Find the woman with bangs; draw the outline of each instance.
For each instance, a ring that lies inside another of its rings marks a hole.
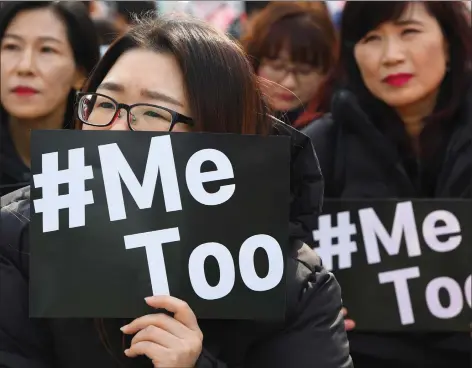
[[[330,95],[321,88],[336,61],[337,45],[337,34],[330,17],[329,10],[323,2],[272,2],[256,16],[247,34],[242,41],[243,46],[250,57],[254,70],[263,82],[263,91],[266,99],[272,110],[276,112],[278,117],[286,123],[295,127],[300,128],[310,123],[324,112],[325,108],[324,96]]]
[[[336,74],[337,82],[331,105],[331,112],[309,126],[304,131],[312,140],[318,156],[325,181],[325,196],[330,198],[355,199],[427,198],[434,199],[470,199],[472,195],[471,179],[472,175],[472,70],[471,27],[465,4],[460,1],[420,2],[383,2],[357,1],[346,3],[342,19],[340,60]],[[392,368],[428,368],[438,367],[468,368],[471,362],[471,338],[469,333],[409,332],[400,333],[388,332],[379,333],[357,332],[355,326],[356,315],[349,315],[345,323],[348,330],[353,329],[349,336],[355,368],[373,367]]]

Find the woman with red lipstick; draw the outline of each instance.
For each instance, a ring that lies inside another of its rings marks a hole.
[[[297,128],[303,127],[318,117],[323,110],[323,93],[320,89],[336,60],[337,44],[337,35],[328,10],[323,2],[277,2],[271,3],[256,16],[247,34],[242,41],[243,46],[250,57],[255,71],[264,81],[264,92],[271,109],[275,111],[280,119]]]
[[[71,117],[76,90],[80,89],[83,82],[99,59],[99,46],[93,22],[89,18],[86,7],[80,2],[54,2],[23,1],[5,3],[0,14],[0,77],[1,81],[0,98],[0,128],[1,132],[0,153],[1,166],[0,173],[0,195],[6,194],[20,187],[29,185],[30,147],[30,132],[34,129],[60,129],[69,127],[70,121],[65,116]]]
[[[471,26],[462,1],[420,2],[385,2],[355,1],[346,3],[342,18],[340,60],[337,72],[338,87],[332,98],[331,113],[307,127],[304,132],[311,137],[318,155],[325,182],[325,196],[332,198],[469,198],[472,194],[472,71]],[[388,368],[424,368],[443,367],[466,368],[471,366],[470,333],[380,333],[355,332],[355,315],[347,314],[346,329],[353,329],[349,336],[355,368],[377,367]]]

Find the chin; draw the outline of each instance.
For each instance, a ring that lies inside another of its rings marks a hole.
[[[43,116],[47,116],[48,112],[36,106],[26,106],[22,105],[24,106],[17,106],[17,107],[13,109],[9,109],[5,108],[8,114],[16,118],[16,119],[25,120],[30,120],[37,119]]]
[[[405,91],[406,93],[399,92],[386,95],[380,97],[380,99],[384,102],[389,106],[393,108],[398,108],[410,105],[416,103],[416,102],[421,100],[421,96],[415,93],[416,94],[409,93]]]
[[[300,105],[298,104],[283,102],[282,102],[279,101],[273,104],[272,105],[272,109],[276,111],[290,111],[295,109]]]

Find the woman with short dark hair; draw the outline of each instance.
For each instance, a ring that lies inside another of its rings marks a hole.
[[[472,194],[471,180],[472,176],[472,56],[471,29],[464,3],[460,1],[422,2],[396,2],[348,1],[345,6],[342,19],[340,60],[336,76],[337,90],[332,99],[331,113],[307,127],[304,131],[311,138],[319,158],[322,171],[326,182],[325,195],[330,198],[470,198]],[[371,334],[354,331],[349,335],[355,367],[415,367],[467,367],[471,363],[469,334],[411,333],[395,333]],[[353,328],[356,316],[352,314],[346,321],[347,329]]]

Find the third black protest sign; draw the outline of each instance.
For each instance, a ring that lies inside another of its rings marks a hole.
[[[356,330],[377,331],[466,331],[470,328],[471,312],[472,230],[469,225],[472,214],[472,201],[462,200],[326,200],[324,206],[324,214],[319,217],[318,228],[313,235],[318,244],[316,248],[326,267],[334,272],[342,288],[343,302],[349,311],[349,316],[356,321]]]
[[[274,319],[283,318],[285,313],[285,252],[288,236],[290,145],[289,138],[193,133],[104,132],[68,131],[38,131],[33,133],[32,148],[32,194],[30,315],[36,317],[135,317],[151,312],[142,299],[153,294],[169,293],[188,302],[199,318]]]

